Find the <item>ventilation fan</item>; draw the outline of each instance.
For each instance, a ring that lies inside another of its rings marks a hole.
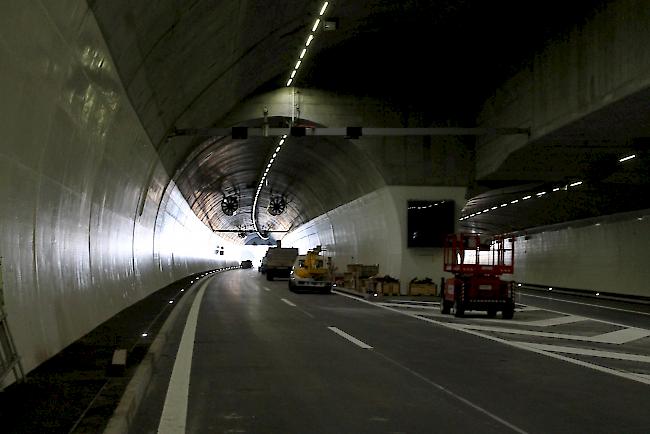
[[[286,199],[282,196],[272,196],[268,208],[269,214],[276,216],[281,214],[285,211],[286,207]]]
[[[221,208],[224,214],[230,216],[234,215],[238,207],[238,198],[233,195],[224,197],[221,203]]]

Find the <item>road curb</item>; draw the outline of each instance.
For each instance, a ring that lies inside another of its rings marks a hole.
[[[104,430],[103,434],[127,434],[147,390],[168,338],[175,326],[181,312],[193,297],[196,288],[207,283],[207,281],[200,281],[190,287],[186,293],[171,311],[151,345],[146,355],[138,366],[135,373],[129,382],[119,403]]]

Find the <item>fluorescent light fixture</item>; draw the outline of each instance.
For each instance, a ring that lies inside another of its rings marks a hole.
[[[520,283],[518,283],[517,286],[520,287],[523,285]]]
[[[548,290],[551,291],[554,289],[551,287],[549,287]]]
[[[598,296],[601,294],[598,292],[597,291],[595,295]]]
[[[504,207],[508,206],[508,204],[506,203],[504,203],[499,206]]]
[[[584,182],[580,181],[576,181],[578,182],[575,182],[569,185],[570,187],[574,187],[582,184]]]
[[[301,64],[301,60],[298,60],[296,64],[294,69],[296,70],[299,69],[299,68]]]
[[[479,211],[475,213],[477,214],[477,215],[482,213],[482,211]]]
[[[497,206],[493,206],[492,208],[491,206],[491,210],[494,210],[498,208]]]
[[[305,45],[307,47],[309,46],[314,37],[313,34],[310,34],[308,37],[306,42]]]
[[[285,135],[282,136],[283,139],[286,139],[287,137],[286,133]]]
[[[281,139],[279,143],[279,146],[282,146],[284,144],[285,140],[286,139]]]
[[[294,78],[297,71],[295,70],[293,70],[290,77],[292,79]]]
[[[518,203],[519,200],[517,199],[518,200],[514,200],[509,203],[513,204]]]
[[[560,190],[560,188],[558,187],[555,188],[551,191],[556,192]]]
[[[173,300],[169,300],[169,304],[173,304]]]
[[[530,195],[526,195],[528,196],[525,196],[521,199],[523,200],[527,200],[531,198],[532,196]]]
[[[142,333],[141,336],[143,337],[147,337],[148,335],[148,333],[144,332],[146,333]]]
[[[626,157],[619,159],[619,162],[624,162],[632,159],[636,157],[636,155],[634,154],[632,155],[630,155]]]
[[[325,1],[320,11],[319,16],[321,16],[323,15],[325,11],[328,6],[329,2]]]
[[[288,88],[291,84],[293,79],[290,78],[287,83],[286,85]]]
[[[279,151],[281,148],[279,145],[276,149],[275,153],[276,151],[276,153],[279,152]]]
[[[540,192],[536,194],[536,195],[540,197],[546,194],[546,192]]]
[[[277,152],[276,151],[273,155],[273,159],[274,158],[277,156]]]
[[[485,212],[483,213],[489,212],[489,208],[482,211]]]
[[[312,28],[312,32],[315,32],[316,28],[317,29],[320,22],[320,18],[317,18]]]
[[[470,214],[470,217],[474,217],[476,214],[477,213],[474,213]]]
[[[271,158],[270,162],[269,160],[269,165],[273,163],[274,159],[275,158]]]
[[[306,48],[303,48],[303,49],[299,57],[299,59],[303,59],[304,55],[305,57],[306,52]]]

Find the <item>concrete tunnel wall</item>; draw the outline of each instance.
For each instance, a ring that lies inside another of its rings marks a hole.
[[[521,70],[494,92],[493,96],[486,101],[479,116],[478,124],[486,126],[531,127],[531,141],[539,138],[638,91],[650,88],[650,52],[647,48],[647,42],[650,38],[650,9],[646,0],[622,0],[610,2],[580,28],[576,28],[565,38],[552,41],[542,52],[538,53],[529,66]],[[481,143],[477,148],[476,176],[480,179],[495,171],[511,153],[525,146],[529,139],[523,136],[506,136]]]
[[[337,273],[347,272],[347,264],[358,263],[369,265],[379,265],[379,276],[387,275],[400,279],[401,293],[407,294],[409,281],[414,278],[422,279],[429,276],[438,285],[441,277],[450,277],[450,274],[443,272],[442,248],[407,248],[407,200],[455,200],[457,217],[465,202],[464,196],[466,188],[462,187],[441,187],[387,186],[337,208],[301,226],[284,237],[282,241],[284,246],[295,246],[303,253],[319,244],[327,251],[326,256],[331,256]]]
[[[4,3],[0,21],[0,95],[0,201],[2,280],[0,295],[24,370],[29,371],[118,312],[171,282],[192,273],[235,263],[230,256],[215,256],[216,246],[224,244],[198,220],[160,165],[158,157],[125,93],[96,23],[84,0],[61,2],[30,0]]]

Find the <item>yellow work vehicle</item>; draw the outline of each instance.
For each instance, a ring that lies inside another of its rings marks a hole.
[[[316,246],[315,248],[308,251],[306,255],[299,255],[296,259],[290,275],[289,285],[289,289],[293,291],[308,290],[316,291],[324,293],[330,293],[332,288],[332,283],[330,275],[330,271],[326,266],[323,256],[320,255],[322,251],[321,246]]]

